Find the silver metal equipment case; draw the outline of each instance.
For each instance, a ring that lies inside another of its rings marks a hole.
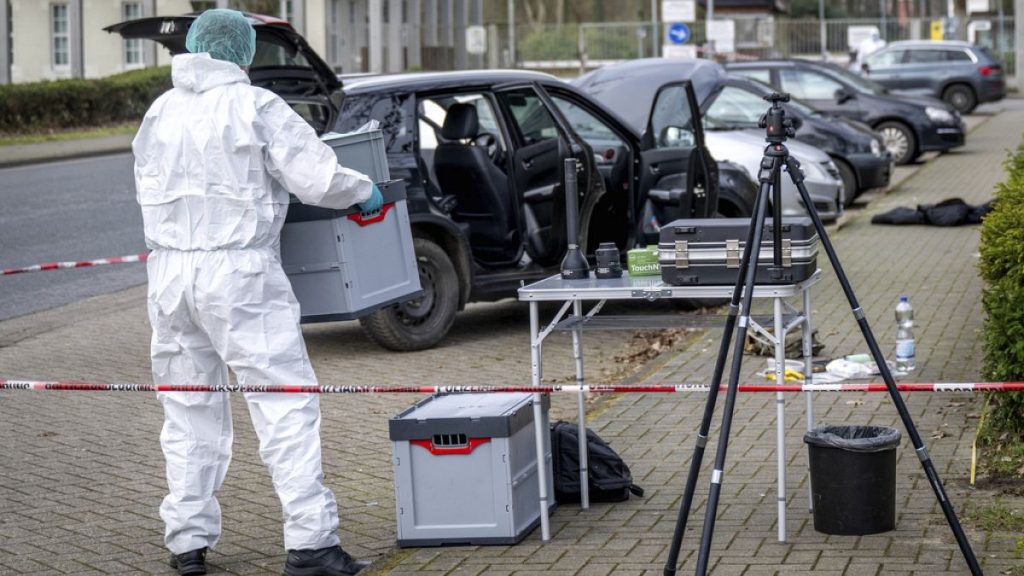
[[[390,305],[412,299],[422,293],[414,251],[403,180],[377,183],[385,200],[382,208],[372,214],[361,214],[358,207],[336,210],[305,205],[293,198],[281,234],[281,255],[283,268],[288,276],[301,309],[302,323],[355,319]]]
[[[734,218],[716,218],[712,219],[685,219],[673,221],[661,228],[659,242],[659,262],[664,283],[675,285],[735,285],[750,224],[750,219]],[[778,278],[772,278],[770,272],[773,262],[773,225],[767,222],[764,227],[763,240],[757,262],[755,285],[790,285],[804,281],[815,272],[819,238],[810,218],[783,218],[782,275]]]
[[[485,393],[444,395],[429,397],[392,418],[388,423],[393,452],[398,545],[403,547],[453,545],[514,544],[523,539],[541,521],[532,393]],[[543,395],[544,456],[551,471],[550,437],[546,420],[550,399]],[[554,494],[552,480],[548,478],[548,494]]]

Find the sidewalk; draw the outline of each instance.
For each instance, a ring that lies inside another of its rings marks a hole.
[[[28,144],[0,146],[0,168],[5,167],[59,160],[125,152],[130,151],[134,134],[117,135],[73,140],[53,141]]]
[[[624,456],[647,496],[615,505],[561,506],[552,517],[553,541],[541,544],[539,529],[517,546],[396,550],[393,487],[386,419],[418,399],[415,395],[326,396],[322,402],[325,472],[341,507],[343,543],[357,556],[378,560],[371,574],[501,575],[506,574],[661,575],[704,398],[698,395],[626,395],[602,398],[591,412],[592,426]],[[2,392],[0,398],[0,574],[169,574],[157,508],[166,488],[158,438],[162,417],[152,395]],[[848,222],[832,239],[884,351],[893,350],[892,310],[899,294],[909,294],[920,323],[918,369],[912,381],[969,381],[979,378],[982,285],[975,270],[978,228],[876,227],[868,223],[873,212],[960,196],[972,204],[985,200],[1003,176],[1001,162],[1024,134],[1024,101],[1011,100],[1004,111],[973,131],[966,147],[922,167],[894,193],[879,199]],[[746,394],[738,401],[714,544],[712,574],[754,576],[778,574],[962,576],[967,571],[907,439],[899,450],[897,531],[870,537],[832,537],[815,533],[807,509],[806,451],[802,444],[804,398],[787,396],[787,426],[789,543],[775,542],[774,395]],[[458,384],[465,383],[524,384],[529,378],[526,308],[515,302],[474,306],[458,318],[452,337],[436,350],[400,355],[388,353],[365,341],[353,323],[308,326],[305,331],[313,362],[324,384]],[[139,382],[149,381],[148,338],[143,287],[0,323],[0,376]],[[220,496],[226,533],[209,558],[212,574],[279,574],[283,561],[279,505],[259,457],[243,401],[236,396],[234,461]],[[907,402],[958,513],[990,505],[994,492],[965,486],[979,400],[967,394],[906,394]],[[829,356],[865,351],[830,269],[825,278],[814,294],[815,321]],[[714,332],[690,337],[688,348],[656,360],[645,383],[697,382],[708,379],[720,335]],[[818,420],[902,426],[887,396],[876,394],[818,394],[814,404]],[[1022,562],[1014,548],[1020,535],[981,533],[962,515],[969,537],[988,575],[999,575]],[[620,331],[585,334],[588,375],[611,377],[629,350]],[[706,466],[684,544],[680,574],[692,573],[709,476]],[[558,381],[573,374],[568,338],[558,334],[545,346],[545,375]],[[572,418],[573,398],[555,396],[553,418]],[[747,357],[744,382],[765,365],[763,357]],[[717,436],[713,428],[706,464],[710,465]],[[1020,498],[1004,501],[1020,508]]]

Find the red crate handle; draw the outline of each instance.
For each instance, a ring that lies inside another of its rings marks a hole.
[[[347,218],[362,227],[364,227],[384,220],[389,210],[394,207],[394,203],[392,203],[383,205],[379,212],[375,215],[364,218],[362,213],[358,212],[347,215]]]
[[[450,447],[441,446],[437,446],[433,444],[432,440],[425,439],[415,440],[410,440],[411,444],[416,445],[428,450],[435,455],[467,455],[473,452],[479,446],[490,442],[491,438],[470,438],[466,445]]]

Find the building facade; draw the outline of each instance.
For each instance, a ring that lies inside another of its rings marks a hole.
[[[282,3],[282,13],[326,61],[339,73],[392,72],[410,69],[456,69],[500,65],[496,54],[497,28],[491,25],[489,45],[483,22],[483,0],[287,0]],[[124,40],[102,28],[127,19],[187,13],[206,6],[245,8],[244,0],[213,0],[199,3],[187,0],[0,0],[0,44],[0,84],[71,78],[95,78],[143,67],[170,63],[167,51],[149,40]]]
[[[23,82],[69,78],[95,78],[141,67],[168,63],[169,57],[152,42],[139,40],[124,40],[119,36],[102,31],[104,27],[131,18],[187,12],[191,6],[187,0],[0,0],[0,37],[6,40],[0,49],[0,83]]]

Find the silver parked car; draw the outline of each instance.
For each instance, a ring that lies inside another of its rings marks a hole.
[[[799,162],[806,177],[804,181],[815,207],[824,222],[835,221],[841,215],[845,192],[838,168],[827,154],[816,148],[791,139],[785,142],[791,156]],[[755,182],[766,145],[764,130],[711,130],[705,133],[705,144],[717,161],[729,161],[744,167]],[[782,211],[784,216],[801,216],[807,214],[796,187],[785,171],[782,175]]]
[[[892,43],[868,57],[862,66],[862,74],[894,92],[931,96],[942,99],[962,113],[969,113],[980,103],[1002,100],[1006,95],[1005,75],[1002,64],[996,56],[987,48],[961,41],[899,41]]]

